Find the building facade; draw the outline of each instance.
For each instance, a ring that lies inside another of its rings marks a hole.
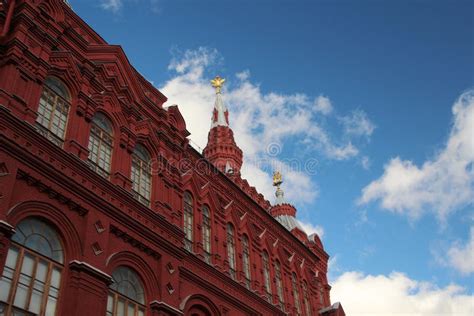
[[[339,303],[331,305],[327,277],[328,255],[317,235],[307,236],[295,220],[296,209],[284,201],[280,176],[276,172],[277,200],[273,206],[240,175],[243,153],[235,143],[221,89],[224,80],[218,77],[212,83],[217,92],[208,143],[202,154],[190,147],[185,122],[177,106],[164,107],[167,98],[139,74],[131,65],[120,46],[108,44],[93,30],[62,0],[0,0],[0,315],[134,315],[345,315]]]

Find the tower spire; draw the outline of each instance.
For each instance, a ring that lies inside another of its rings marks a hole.
[[[233,136],[233,132],[229,125],[229,112],[223,101],[222,94],[222,89],[225,79],[217,76],[212,80],[210,81],[212,86],[216,89],[216,96],[211,121],[211,128],[208,135],[208,142],[203,151],[203,155],[221,171],[229,175],[240,174],[240,170],[243,157],[241,149],[236,144]]]
[[[216,76],[211,82],[212,86],[216,89],[216,98],[213,111],[212,119],[211,128],[217,126],[224,126],[229,127],[228,115],[228,111],[222,99],[221,92],[222,87],[225,82],[225,79],[220,77],[221,76]]]
[[[275,171],[273,174],[273,186],[275,186],[277,188],[275,193],[276,199],[276,205],[281,205],[285,203],[284,197],[284,193],[280,186],[283,182],[281,173],[279,171]]]
[[[303,229],[296,219],[296,208],[292,205],[286,202],[284,198],[284,192],[280,187],[283,182],[281,173],[278,171],[273,172],[273,186],[277,187],[275,193],[276,199],[275,203],[270,210],[271,215],[278,221],[286,228],[290,231],[293,231],[294,228],[298,228],[301,232]]]

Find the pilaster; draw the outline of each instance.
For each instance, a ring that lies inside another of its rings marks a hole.
[[[61,307],[62,315],[77,316],[83,316],[85,310],[90,315],[102,315],[106,309],[108,291],[108,287],[112,280],[111,276],[88,264],[88,263],[76,260],[69,262],[68,278],[68,282],[65,289],[62,301],[64,305]]]

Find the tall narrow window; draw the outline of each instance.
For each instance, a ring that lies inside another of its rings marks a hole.
[[[88,163],[91,169],[92,169],[100,175],[106,178],[108,178],[110,174],[111,162],[113,147],[113,134],[112,125],[108,119],[101,113],[96,113],[92,120],[88,146],[89,152]]]
[[[227,252],[229,264],[229,271],[232,278],[235,279],[236,273],[236,266],[235,249],[234,228],[229,222],[227,225]]]
[[[202,225],[202,236],[203,242],[204,258],[207,263],[210,263],[211,261],[211,222],[209,209],[206,205],[202,209],[203,222]]]
[[[251,287],[251,279],[250,260],[249,241],[247,236],[243,235],[242,239],[243,255],[242,260],[243,258],[243,267],[245,278],[246,286],[249,290]]]
[[[267,300],[271,302],[272,291],[271,287],[270,278],[270,273],[269,258],[267,252],[264,251],[262,255],[263,264],[263,268],[264,280],[265,288],[266,292]]]
[[[303,282],[303,298],[305,307],[305,311],[307,316],[311,316],[311,308],[309,299],[307,283],[304,280]]]
[[[58,146],[62,146],[64,140],[70,105],[70,96],[68,90],[63,83],[54,77],[48,77],[45,82],[40,99],[36,122],[36,127],[39,132]]]
[[[7,256],[3,274],[0,280],[0,315],[56,315],[56,308],[60,292],[61,275],[63,268],[63,248],[55,230],[44,222],[36,218],[26,218],[17,225]]]
[[[294,304],[298,314],[302,313],[301,312],[299,296],[299,293],[297,281],[297,277],[295,273],[293,271],[292,276],[292,285],[294,300]]]
[[[121,266],[113,271],[112,275],[113,283],[110,285],[109,290],[106,316],[144,316],[146,308],[145,305],[145,299],[143,286],[137,274],[129,268]]]
[[[191,195],[189,192],[185,192],[184,197],[184,209],[183,220],[184,220],[183,224],[185,236],[184,244],[185,248],[189,251],[192,251],[193,245],[193,200]]]
[[[279,305],[282,310],[284,310],[284,303],[283,288],[281,272],[281,268],[279,263],[277,260],[275,263],[275,273],[277,292],[279,301]]]
[[[132,187],[133,193],[135,198],[148,207],[150,205],[151,189],[151,183],[152,179],[151,174],[151,158],[147,150],[141,145],[137,144],[132,155],[132,167],[131,171],[132,179]]]
[[[324,291],[323,287],[322,282],[319,282],[319,299],[321,307],[324,307]]]

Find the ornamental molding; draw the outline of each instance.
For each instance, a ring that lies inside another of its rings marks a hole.
[[[58,201],[62,204],[67,206],[72,211],[77,212],[81,216],[85,216],[89,211],[78,203],[74,201],[70,198],[54,189],[46,184],[42,181],[36,178],[30,174],[20,169],[18,169],[16,178],[19,180],[25,181],[28,185],[36,188],[40,192],[48,195],[50,199],[54,199]]]
[[[150,256],[158,260],[161,256],[158,252],[132,236],[130,234],[114,225],[110,225],[110,232],[117,237],[121,239],[125,242],[129,244]]]
[[[112,283],[112,277],[108,274],[97,268],[86,262],[77,260],[71,260],[69,264],[70,269],[81,271],[84,271],[93,276],[103,280],[104,282],[108,284]]]

